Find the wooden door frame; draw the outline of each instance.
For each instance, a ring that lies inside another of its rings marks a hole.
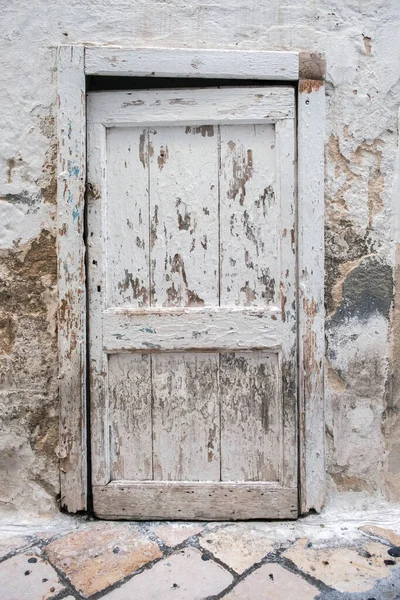
[[[59,455],[60,459],[61,508],[72,513],[88,510],[87,399],[87,354],[85,232],[85,194],[92,192],[86,186],[86,75],[153,77],[243,79],[290,82],[297,86],[297,198],[298,263],[299,415],[299,514],[322,510],[325,498],[324,349],[324,136],[325,96],[324,85],[325,63],[322,55],[298,52],[182,49],[101,47],[78,45],[63,45],[58,48],[58,121],[57,249],[58,261],[58,342],[60,421]]]

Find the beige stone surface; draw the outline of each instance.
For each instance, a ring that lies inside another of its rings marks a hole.
[[[312,600],[319,594],[319,590],[302,579],[302,578],[291,573],[277,564],[269,563],[264,565],[252,573],[242,581],[230,592],[223,598],[227,600]]]
[[[205,526],[194,523],[167,523],[165,524],[154,527],[154,532],[157,537],[164,542],[167,546],[172,547],[176,546],[180,544],[190,537],[198,534],[202,532]]]
[[[59,581],[57,573],[48,562],[32,553],[27,553],[17,555],[0,563],[0,598],[3,600],[47,600],[63,590],[64,586]]]
[[[379,538],[388,542],[394,546],[400,546],[400,534],[395,533],[393,530],[379,527],[374,525],[367,524],[359,528],[363,533]]]
[[[51,562],[58,568],[63,571],[75,587],[86,597],[102,590],[127,576],[133,573],[147,563],[161,557],[162,553],[156,543],[148,539],[139,529],[127,524],[101,523],[74,532],[51,543],[46,547],[46,552]]]
[[[259,561],[274,549],[271,540],[266,536],[265,532],[261,531],[250,523],[241,523],[213,530],[212,532],[206,532],[201,536],[200,541],[201,546],[209,551],[216,557],[238,573],[242,573],[255,563]]]
[[[199,600],[209,596],[218,594],[233,582],[231,574],[212,560],[203,561],[200,551],[194,548],[187,548],[177,552],[154,565],[151,570],[147,570],[131,579],[123,585],[105,596],[106,600],[170,600]]]
[[[282,555],[293,561],[299,569],[313,576],[328,585],[342,592],[363,592],[374,586],[376,579],[390,576],[391,567],[384,564],[384,560],[392,558],[387,554],[387,546],[373,542],[366,544],[362,547],[325,547],[321,548],[307,547],[307,539],[300,539]]]
[[[29,542],[29,538],[22,536],[15,536],[11,537],[6,537],[2,539],[0,537],[0,558],[2,558],[11,552],[15,551],[26,546]]]

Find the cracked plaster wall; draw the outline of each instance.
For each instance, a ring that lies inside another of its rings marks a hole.
[[[398,108],[400,101],[400,6],[398,1],[317,0],[246,0],[217,0],[208,3],[195,0],[131,0],[73,0],[69,2],[37,0],[33,3],[0,4],[2,73],[0,93],[1,134],[0,145],[0,416],[0,512],[28,511],[32,514],[44,514],[56,510],[59,487],[56,450],[58,409],[56,351],[55,158],[56,71],[55,46],[64,43],[82,43],[172,47],[315,50],[327,54],[326,194],[326,301],[327,307],[326,410],[327,449],[331,491],[359,491],[400,500],[400,385],[400,300],[393,301],[393,279],[400,288],[400,270],[394,268],[396,252],[395,215],[399,186],[393,188],[398,138]]]

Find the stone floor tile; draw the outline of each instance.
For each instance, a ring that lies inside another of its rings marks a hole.
[[[148,539],[139,529],[127,524],[103,523],[97,523],[90,527],[74,532],[52,542],[45,549],[50,561],[67,576],[76,588],[86,597],[100,591],[133,573],[147,563],[161,557],[162,553],[156,543]]]
[[[0,539],[0,558],[2,558],[8,554],[26,546],[29,542],[29,538],[22,536],[13,536],[7,537]]]
[[[209,596],[218,594],[229,585],[233,579],[231,574],[218,564],[211,560],[204,561],[200,551],[194,548],[185,548],[157,563],[150,569],[134,577],[120,587],[105,596],[106,600],[131,600],[135,599],[146,600],[199,600]]]
[[[27,553],[17,555],[0,563],[0,596],[2,600],[47,600],[63,590],[64,586],[60,582],[56,572],[48,562],[32,553]]]
[[[161,525],[156,526],[153,530],[156,536],[166,544],[167,546],[172,547],[176,546],[180,544],[190,537],[198,534],[202,532],[204,528],[204,525],[193,523],[166,523]]]
[[[375,536],[373,537],[379,538],[388,542],[394,546],[400,546],[400,534],[396,534],[393,530],[379,527],[374,525],[366,524],[368,525],[360,526],[359,530],[368,535]]]
[[[224,600],[312,600],[320,593],[318,589],[311,585],[300,577],[288,571],[277,564],[273,563],[267,563],[252,573],[243,580],[230,592],[224,597]]]
[[[363,592],[372,588],[376,579],[390,576],[390,567],[384,564],[384,560],[392,558],[387,554],[388,547],[378,543],[372,542],[360,547],[326,547],[320,548],[308,547],[307,539],[300,539],[282,555],[293,561],[299,569],[311,575],[339,591],[344,592]]]
[[[253,527],[251,523],[243,523],[231,525],[208,532],[204,532],[200,539],[200,543],[202,547],[208,550],[216,557],[235,571],[240,574],[252,565],[260,560],[273,550],[273,544],[263,531]]]

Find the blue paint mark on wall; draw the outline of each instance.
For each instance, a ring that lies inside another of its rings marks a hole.
[[[153,344],[149,342],[143,342],[142,345],[147,348],[150,349],[159,349],[161,346],[157,344]]]
[[[68,173],[69,177],[78,177],[80,172],[79,168],[78,166],[74,166],[73,161],[69,160],[67,164],[68,169]]]
[[[150,327],[144,327],[139,329],[140,332],[147,333],[155,334],[156,333],[155,329],[154,329]]]
[[[75,205],[75,206],[72,213],[73,220],[76,221],[78,219],[79,215],[79,210],[77,205]]]

